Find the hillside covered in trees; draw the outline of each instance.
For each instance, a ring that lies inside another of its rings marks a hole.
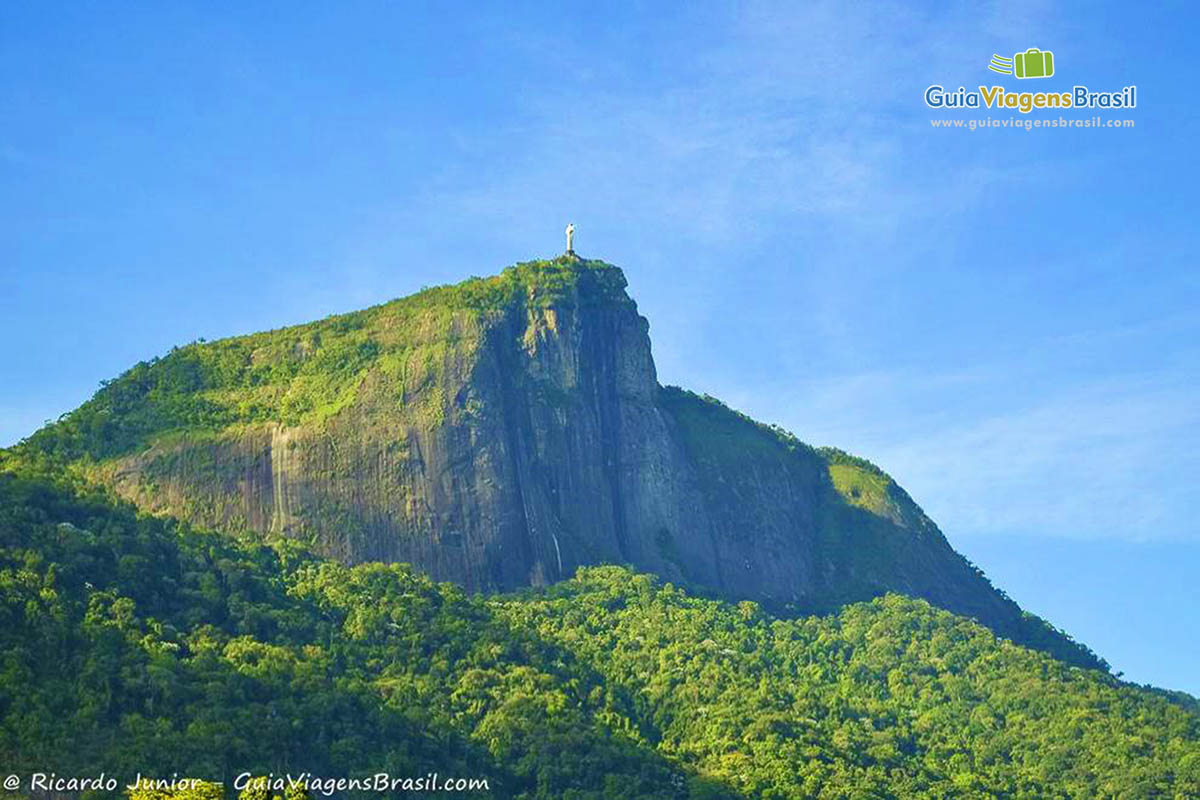
[[[430,580],[401,565],[345,565],[314,556],[295,543],[240,540],[143,514],[51,466],[9,459],[0,469],[0,759],[12,773],[187,775],[229,783],[236,774],[399,775],[486,778],[489,788],[460,796],[515,798],[1123,798],[1200,796],[1200,713],[1193,699],[1122,683],[1101,670],[1079,668],[999,638],[976,622],[892,594],[821,616],[779,619],[751,601],[732,604],[697,597],[647,575],[616,567],[582,568],[576,577],[549,588],[485,597]]]

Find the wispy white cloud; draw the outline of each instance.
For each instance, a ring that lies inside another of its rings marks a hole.
[[[730,393],[735,403],[765,418],[780,422],[815,444],[831,443],[868,456],[890,472],[953,537],[1015,534],[1057,537],[1200,541],[1200,524],[1190,512],[1194,490],[1181,476],[1200,474],[1195,432],[1200,429],[1200,405],[1195,402],[1194,377],[1200,367],[1200,348],[1181,348],[1139,372],[1091,372],[1089,377],[1068,381],[1053,373],[1054,365],[1103,361],[1105,351],[1177,332],[1195,338],[1194,320],[1166,319],[1148,323],[1045,339],[1037,360],[1017,355],[946,372],[910,367],[833,376]]]
[[[938,73],[957,74],[989,52],[988,35],[963,36],[978,20],[998,17],[991,4],[926,13],[898,4],[879,4],[869,13],[847,15],[843,4],[821,3],[795,7],[751,3],[738,6],[722,24],[728,33],[706,50],[679,55],[688,62],[672,64],[672,80],[590,82],[578,78],[595,52],[577,53],[529,35],[514,43],[531,53],[554,53],[555,68],[570,76],[561,89],[515,99],[524,125],[489,133],[520,145],[500,163],[482,166],[472,159],[490,154],[486,143],[465,135],[454,138],[470,165],[449,165],[434,190],[437,208],[458,208],[478,219],[490,218],[515,235],[527,235],[523,222],[559,213],[565,205],[600,219],[619,211],[650,226],[666,225],[699,244],[743,243],[797,217],[818,219],[813,224],[854,219],[866,229],[898,228],[904,220],[962,206],[961,192],[973,192],[1004,175],[996,167],[962,164],[938,194],[932,196],[913,185],[904,167],[904,133],[891,110],[905,97],[907,111],[920,95],[914,86]]]
[[[1077,388],[1018,412],[985,417],[946,427],[930,427],[919,438],[881,443],[878,457],[896,470],[955,535],[1026,533],[1061,536],[1142,539],[1200,537],[1200,523],[1183,530],[1173,527],[1188,516],[1178,473],[1195,473],[1200,461],[1178,445],[1200,420],[1187,387],[1162,385],[1160,381],[1137,383],[1109,381]]]

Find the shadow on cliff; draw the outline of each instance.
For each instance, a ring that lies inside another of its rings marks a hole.
[[[726,603],[751,600],[770,615],[786,619],[838,614],[849,605],[865,602],[893,593],[924,600],[936,607],[969,618],[1019,645],[1044,652],[1068,664],[1110,673],[1110,665],[1094,651],[1040,617],[1022,610],[1004,591],[994,586],[980,568],[954,550],[936,527],[916,532],[844,500],[830,485],[824,490],[821,535],[815,545],[815,560],[820,571],[820,587],[799,602],[783,602],[757,597],[735,597],[729,590],[675,575],[671,581],[694,596]],[[632,564],[620,565],[634,572],[645,571]]]
[[[714,543],[738,556],[736,581],[726,572],[717,572],[718,586],[679,565],[683,584],[694,593],[721,601],[754,600],[775,616],[792,617],[835,613],[845,606],[894,592],[923,600],[945,610],[973,619],[1005,639],[1045,652],[1074,665],[1108,671],[1108,665],[1093,652],[1047,622],[1023,610],[987,578],[984,572],[954,550],[937,526],[889,475],[869,461],[830,447],[812,448],[781,427],[761,423],[713,398],[676,387],[663,387],[659,395],[661,407],[671,416],[695,468],[703,504],[708,509]],[[779,575],[802,576],[798,586],[779,581]],[[787,514],[765,515],[763,509],[787,507]],[[765,574],[740,571],[742,563]]]

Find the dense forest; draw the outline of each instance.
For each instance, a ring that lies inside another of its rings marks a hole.
[[[1072,666],[999,638],[974,622],[897,594],[846,606],[826,616],[778,619],[751,602],[731,604],[705,599],[618,566],[589,568],[555,587],[492,597],[468,596],[454,585],[434,583],[401,564],[346,566],[313,556],[294,543],[247,542],[144,514],[54,469],[24,460],[0,468],[0,761],[15,774],[192,776],[231,785],[236,775],[400,776],[486,779],[487,790],[457,792],[459,796],[530,798],[1123,798],[1200,796],[1200,710],[1193,699],[1122,683],[1105,672]],[[139,799],[220,796],[220,787],[203,786],[182,792],[135,791]],[[264,788],[241,793],[246,798],[285,795]]]

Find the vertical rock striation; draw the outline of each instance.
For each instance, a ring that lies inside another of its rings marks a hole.
[[[1021,611],[964,560],[906,494],[874,466],[834,450],[818,451],[709,399],[658,384],[645,320],[627,294],[622,271],[602,262],[567,259],[518,265],[496,277],[433,290],[361,312],[263,334],[189,346],[128,372],[67,418],[32,437],[25,445],[62,454],[139,506],[222,530],[299,538],[338,560],[404,561],[472,590],[500,590],[559,581],[584,564],[627,563],[726,597],[817,611],[895,590],[977,618],[1007,637],[1032,637]]]

